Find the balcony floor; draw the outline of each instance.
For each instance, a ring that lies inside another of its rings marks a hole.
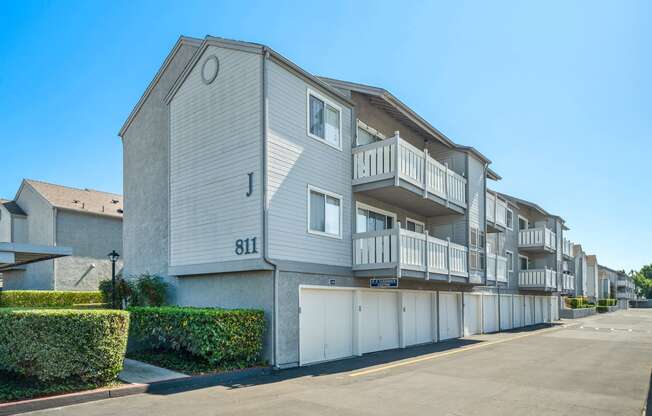
[[[457,214],[464,214],[465,209],[453,203],[448,202],[444,199],[430,193],[428,197],[424,199],[422,190],[408,182],[403,180],[399,180],[399,187],[395,186],[394,178],[353,185],[353,191],[367,195],[382,202],[409,210],[424,216],[433,216]]]

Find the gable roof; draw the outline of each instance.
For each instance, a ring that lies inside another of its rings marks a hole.
[[[11,200],[0,199],[0,205],[3,205],[11,215],[17,216],[21,216],[26,217],[27,215],[18,205],[15,201]]]
[[[184,45],[190,45],[199,48],[202,42],[201,39],[183,36],[180,36],[179,38],[150,83],[132,110],[128,117],[119,131],[118,136],[122,137],[149,96],[178,51]]]
[[[336,98],[353,107],[353,102],[339,91],[318,77],[311,74],[266,45],[211,36],[206,36],[201,45],[195,53],[173,85],[164,99],[165,103],[169,104],[172,99],[208,46],[214,46],[239,50],[263,55],[267,54],[278,63],[318,87],[328,92]]]
[[[20,193],[24,184],[28,184],[50,204],[55,208],[118,218],[123,218],[123,199],[122,195],[87,189],[81,189],[58,185],[40,181],[25,179],[21,188]]]
[[[569,227],[565,224],[565,220],[561,217],[557,215],[551,213],[547,211],[535,203],[519,198],[506,194],[500,192],[496,192],[504,198],[512,200],[518,204],[526,206],[537,211],[545,216],[552,217],[556,218],[560,220],[562,224],[562,228],[565,230],[569,230]]]

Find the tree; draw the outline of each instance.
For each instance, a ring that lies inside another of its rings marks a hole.
[[[630,276],[632,276],[636,289],[638,295],[642,295],[649,299],[652,299],[652,264],[641,267],[641,271],[634,271],[630,272]]]

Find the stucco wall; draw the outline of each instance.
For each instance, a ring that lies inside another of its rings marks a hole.
[[[124,274],[128,276],[148,272],[166,277],[170,284],[176,285],[176,278],[167,278],[168,262],[168,172],[169,120],[168,107],[163,103],[163,99],[196,50],[196,46],[184,44],[179,49],[168,65],[123,136],[123,164],[124,178],[123,182],[124,202],[123,235],[123,257],[125,265]]]
[[[111,278],[111,264],[106,255],[113,250],[122,253],[122,220],[117,218],[72,212],[73,211],[58,210],[56,223],[57,245],[71,247],[74,255],[55,260],[55,290],[96,290],[100,281]],[[121,262],[117,266],[117,271],[121,270]]]

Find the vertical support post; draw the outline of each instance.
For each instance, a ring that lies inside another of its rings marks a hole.
[[[423,172],[424,184],[424,189],[423,198],[428,198],[428,157],[429,159],[428,153],[428,149],[424,148],[423,152],[424,160]]]
[[[397,253],[396,263],[397,261],[396,268],[396,272],[397,278],[401,279],[401,259],[402,255],[401,250],[401,225],[400,221],[397,221],[397,241],[396,245]]]
[[[394,175],[395,182],[395,186],[399,187],[400,173],[400,151],[401,153],[400,146],[401,148],[400,143],[401,140],[399,131],[395,131],[394,134],[395,134],[396,142],[395,147],[396,145],[395,158],[395,177]]]
[[[448,162],[444,162],[445,170],[444,190],[444,191],[447,207],[449,204],[449,173]]]
[[[361,294],[359,290],[355,290],[354,293],[354,308],[353,315],[354,319],[353,326],[353,354],[357,356],[362,355],[361,330],[361,315],[362,309]]]
[[[399,312],[400,310],[399,319],[399,348],[405,348],[407,343],[406,340],[406,327],[405,323],[407,310],[406,309],[405,292],[398,292],[399,304]]]
[[[425,267],[425,279],[428,280],[430,279],[429,270],[429,240],[428,242],[429,237],[429,233],[427,229],[425,231],[425,251],[424,249],[425,255],[425,259],[424,263]]]
[[[447,237],[447,261],[448,279],[449,284],[452,280],[451,275],[451,254],[450,241],[450,237]]]

